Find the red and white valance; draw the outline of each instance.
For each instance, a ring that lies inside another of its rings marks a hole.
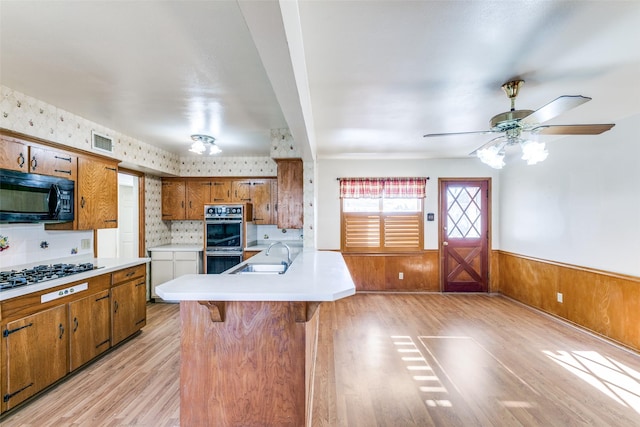
[[[426,181],[429,179],[425,177],[392,177],[390,178],[339,178],[340,186],[340,198],[424,198],[426,194]]]

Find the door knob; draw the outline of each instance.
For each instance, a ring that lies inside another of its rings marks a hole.
[[[443,246],[448,246],[448,242],[446,240],[444,243],[443,241]]]

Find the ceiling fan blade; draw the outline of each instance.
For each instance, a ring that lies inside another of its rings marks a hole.
[[[489,141],[476,149],[470,153],[469,152],[469,156],[476,156],[478,151],[485,148],[490,146],[494,144],[496,140],[505,139],[507,138],[504,136],[500,136],[495,138],[494,138]]]
[[[566,95],[557,98],[520,120],[520,125],[532,125],[545,122],[565,112],[591,100],[592,98],[579,95],[573,96]]]
[[[595,135],[600,134],[611,129],[616,124],[580,124],[576,125],[545,125],[536,127],[531,130],[531,132],[544,135]]]
[[[464,132],[448,133],[444,133],[426,134],[422,136],[424,137],[431,137],[452,136],[456,135],[477,134],[482,134],[493,133],[496,131],[491,130],[488,130],[484,131],[478,131]]]

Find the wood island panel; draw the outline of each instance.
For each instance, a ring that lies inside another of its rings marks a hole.
[[[193,301],[181,301],[180,306],[181,325],[181,374],[180,411],[181,425],[252,426],[301,426],[305,424],[309,387],[312,382],[308,378],[315,358],[313,352],[318,323],[309,304],[302,302],[241,302],[229,301],[224,303],[224,315],[212,320],[210,308],[212,304]]]

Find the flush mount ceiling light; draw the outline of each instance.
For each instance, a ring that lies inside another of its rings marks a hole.
[[[194,141],[189,151],[202,155],[209,148],[209,154],[213,155],[221,153],[222,151],[215,143],[215,138],[207,135],[199,134],[195,134],[190,137]]]
[[[482,134],[499,133],[503,135],[493,139],[474,151],[469,155],[477,155],[481,161],[498,170],[504,166],[505,146],[520,145],[523,152],[522,158],[530,165],[546,160],[548,153],[545,147],[545,143],[537,142],[537,135],[597,135],[609,130],[616,124],[591,124],[549,125],[541,124],[571,109],[588,102],[592,98],[579,95],[571,96],[567,95],[561,96],[537,110],[516,110],[515,105],[515,100],[524,80],[513,80],[501,85],[511,104],[510,111],[498,114],[490,119],[490,130],[466,132],[427,134],[423,137],[439,137],[455,135]]]

